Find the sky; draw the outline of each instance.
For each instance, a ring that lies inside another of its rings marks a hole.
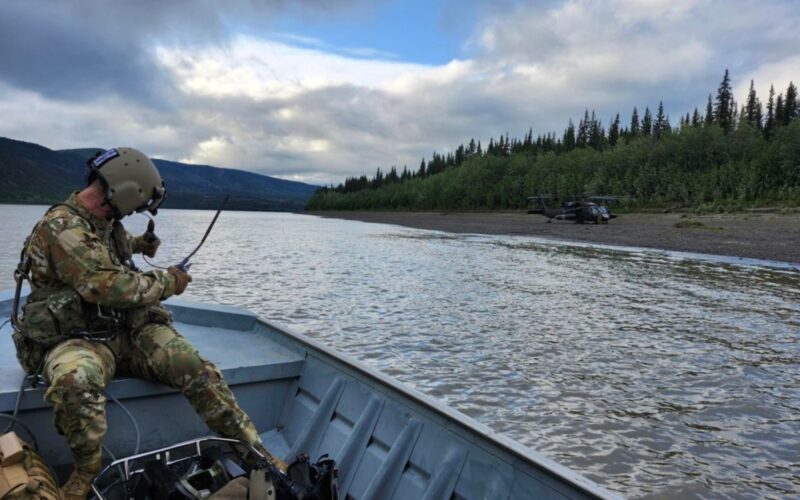
[[[731,71],[736,99],[743,102],[752,79],[761,101],[766,103],[770,83],[781,93],[791,81],[800,82],[800,9],[796,0],[613,0],[473,1],[249,0],[220,2],[212,0],[75,0],[9,0],[0,2],[0,136],[37,143],[53,149],[132,146],[155,158],[241,169],[316,184],[328,184],[393,166],[415,168],[435,151],[445,153],[473,138],[484,142],[505,133],[521,138],[531,128],[535,135],[563,131],[569,119],[577,122],[589,108],[607,125],[617,112],[625,124],[634,107],[655,109],[661,100],[673,124],[696,106],[703,111],[709,92],[715,91],[726,68]]]

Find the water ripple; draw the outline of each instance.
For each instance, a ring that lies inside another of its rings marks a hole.
[[[782,498],[800,493],[800,278],[795,271],[693,259],[665,252],[626,251],[508,237],[457,235],[295,215],[225,212],[207,244],[197,256],[188,298],[244,306],[267,318],[274,319],[368,363],[611,488],[633,497]],[[158,260],[174,262],[196,243],[210,217],[209,212],[164,210],[157,229],[166,236]],[[3,255],[13,255],[42,208],[15,206],[14,224],[2,227]],[[134,232],[145,229],[146,219],[133,217],[128,226]],[[2,276],[10,275],[14,259],[0,260]]]

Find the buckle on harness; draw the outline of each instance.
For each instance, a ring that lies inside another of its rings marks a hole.
[[[124,319],[121,312],[112,309],[110,312],[104,312],[103,308],[98,304],[96,304],[96,314],[94,319],[100,320],[106,323],[106,330],[79,331],[68,334],[67,337],[72,338],[79,338],[90,341],[107,342],[114,340],[118,335],[120,331],[122,323]],[[87,324],[89,322],[87,317]]]

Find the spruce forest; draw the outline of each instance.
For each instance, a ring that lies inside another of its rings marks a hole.
[[[421,210],[432,209],[461,210],[526,208],[528,196],[542,194],[564,199],[577,195],[618,195],[628,207],[652,207],[676,204],[710,210],[724,210],[767,205],[800,205],[800,113],[796,86],[792,83],[778,95],[772,86],[765,106],[752,85],[741,107],[734,98],[729,74],[727,70],[715,94],[710,94],[704,110],[694,109],[672,125],[661,102],[654,114],[648,107],[642,113],[634,107],[630,119],[623,121],[618,113],[606,128],[593,112],[586,111],[576,127],[571,120],[559,138],[554,132],[534,138],[531,130],[521,139],[501,136],[484,146],[474,140],[444,155],[437,153],[414,169],[392,167],[387,173],[378,168],[374,177],[350,177],[341,185],[320,188],[309,201],[307,210],[345,210],[376,209]]]

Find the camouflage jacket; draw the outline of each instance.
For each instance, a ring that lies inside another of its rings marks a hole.
[[[24,322],[30,336],[37,337],[44,343],[75,331],[84,331],[92,328],[86,322],[99,311],[122,311],[127,314],[155,305],[175,293],[175,279],[165,271],[140,272],[125,265],[132,253],[141,253],[142,237],[132,238],[119,222],[111,222],[97,218],[82,205],[75,192],[64,203],[49,210],[37,225],[27,241],[24,251],[30,262],[31,293],[24,308]],[[139,318],[139,324],[147,318]]]

